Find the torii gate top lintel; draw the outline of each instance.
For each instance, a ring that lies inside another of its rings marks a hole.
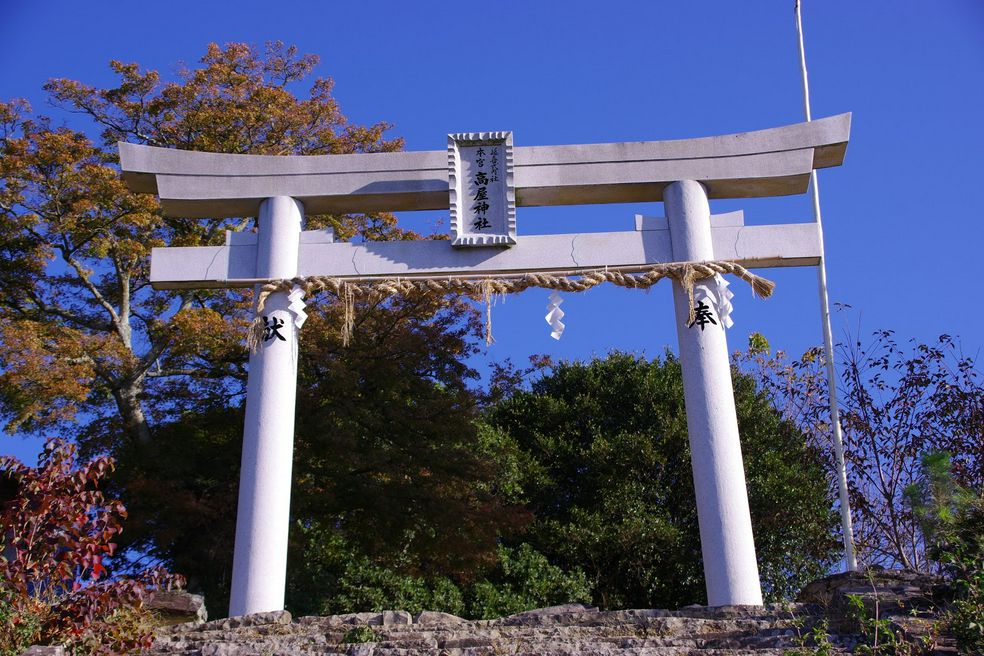
[[[551,146],[516,146],[514,152],[516,206],[534,206],[661,201],[664,188],[676,180],[696,180],[704,184],[710,199],[778,196],[806,193],[811,170],[841,165],[850,133],[851,113],[787,126],[737,134],[680,140]],[[124,178],[132,191],[158,194],[166,214],[177,217],[207,217],[256,216],[260,202],[272,196],[288,195],[304,203],[305,213],[437,210],[449,208],[447,150],[310,156],[242,155],[175,150],[120,142],[119,149]]]

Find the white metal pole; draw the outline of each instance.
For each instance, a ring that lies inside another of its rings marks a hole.
[[[855,572],[858,568],[856,558],[841,427],[837,389],[837,377],[834,358],[825,262],[824,244],[817,174],[815,168],[811,173],[811,185],[813,212],[819,236],[820,250],[820,259],[817,270],[828,387],[833,444],[835,453],[846,570]],[[801,72],[805,117],[807,122],[812,121],[800,4],[799,0],[795,0],[795,12]]]
[[[762,598],[745,479],[726,337],[719,316],[714,324],[689,325],[690,300],[680,283],[673,281],[676,320],[684,387],[686,412],[706,586],[709,606],[738,605],[762,605]],[[677,261],[706,261],[714,259],[708,199],[704,187],[697,181],[683,181],[670,184],[664,192],[663,199],[670,230],[673,258]]]
[[[229,615],[234,616],[284,609],[297,371],[297,334],[286,292],[276,292],[267,297],[264,312],[268,327],[258,348],[250,357],[231,596]],[[271,279],[293,278],[296,274],[303,210],[301,203],[290,197],[272,197],[261,203],[258,219],[257,250],[257,275]]]

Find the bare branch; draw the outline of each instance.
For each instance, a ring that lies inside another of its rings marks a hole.
[[[63,257],[68,264],[74,269],[79,279],[98,304],[103,307],[110,316],[114,327],[118,335],[125,341],[125,336],[121,329],[120,318],[115,309],[91,281],[85,272],[85,268],[74,257],[63,251]]]
[[[148,378],[162,378],[184,376],[201,376],[204,371],[200,368],[171,368],[173,369],[149,370],[144,374]]]
[[[138,366],[139,378],[147,375],[151,368],[171,342],[170,335],[160,335],[153,343],[149,351],[141,357]],[[181,300],[176,314],[190,306],[191,302],[191,297],[187,296],[180,296]]]

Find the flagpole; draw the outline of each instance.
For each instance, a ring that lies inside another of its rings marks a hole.
[[[832,438],[836,460],[836,469],[839,494],[841,521],[845,556],[844,561],[846,571],[858,571],[847,483],[843,443],[836,383],[837,379],[834,357],[827,285],[823,232],[820,206],[817,171],[813,169],[810,177],[814,219],[817,226],[820,246],[820,259],[817,269],[822,324],[832,431]],[[795,13],[800,62],[805,116],[807,122],[812,121],[800,4],[800,0],[795,0]]]

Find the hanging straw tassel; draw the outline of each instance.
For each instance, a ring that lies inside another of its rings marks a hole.
[[[350,343],[354,330],[354,292],[353,285],[349,283],[342,283],[341,288],[341,298],[343,306],[343,319],[341,332],[343,347],[348,347]]]
[[[754,295],[760,298],[767,298],[771,296],[775,288],[775,282],[749,273],[749,278],[746,279],[751,285]]]
[[[255,354],[261,346],[265,330],[265,323],[263,319],[263,313],[266,301],[270,294],[277,290],[277,283],[267,283],[259,288],[255,304],[255,311],[256,315],[249,325],[246,336],[246,346],[250,354]]]
[[[493,283],[492,278],[488,278],[483,281],[482,288],[483,299],[486,307],[485,337],[487,346],[492,345],[495,341],[492,334],[492,305]]]
[[[670,273],[670,277],[678,281],[688,298],[688,325],[694,324],[696,318],[696,314],[694,306],[694,286],[697,279],[697,272],[691,263],[683,263]]]
[[[252,354],[257,352],[262,342],[264,331],[263,316],[257,315],[250,324],[247,332],[246,341],[248,352]]]

